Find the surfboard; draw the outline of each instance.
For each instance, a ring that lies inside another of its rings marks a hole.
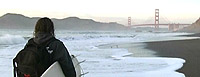
[[[65,76],[61,68],[59,63],[57,62],[54,63],[43,73],[41,77],[65,77]]]
[[[80,63],[77,58],[73,55],[71,55],[71,57],[73,64],[75,68],[76,73],[76,77],[81,77],[81,68]]]
[[[61,68],[60,64],[56,61],[56,62],[51,65],[42,75],[41,77],[65,77],[65,76]],[[71,58],[76,71],[76,77],[81,77],[81,67],[79,62],[77,58],[73,55],[71,55]]]

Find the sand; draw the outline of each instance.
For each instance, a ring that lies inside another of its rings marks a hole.
[[[200,54],[200,39],[195,39],[191,40],[186,40],[170,41],[154,42],[148,42],[147,45],[146,49],[150,49],[157,52],[156,53],[155,55],[157,55],[161,57],[175,57],[182,58],[186,60],[186,62],[182,68],[178,70],[179,72],[184,73],[186,77],[200,77],[200,58],[199,60]]]
[[[146,42],[145,45],[142,43],[126,43],[110,44],[99,46],[101,48],[124,48],[128,50],[130,52],[135,54],[131,55],[134,57],[166,57],[181,58],[186,60],[186,62],[182,68],[176,71],[186,74],[184,75],[187,77],[200,77],[200,43],[200,39],[188,39],[186,40],[178,40],[168,41],[150,42]],[[200,34],[196,34],[192,35],[187,36],[189,37],[199,37],[200,35]],[[146,52],[143,52],[144,51]]]
[[[104,48],[109,49],[117,49],[115,48],[123,49],[127,49],[130,53],[134,53],[133,54],[129,56],[136,57],[156,57],[155,53],[156,52],[148,49],[143,48],[147,45],[143,43],[114,43],[112,44],[107,44],[99,46],[97,47],[101,49],[106,49]]]

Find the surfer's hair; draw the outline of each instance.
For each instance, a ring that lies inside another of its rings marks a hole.
[[[54,31],[54,25],[52,21],[50,21],[52,20],[46,17],[42,18],[40,18],[37,22],[35,26],[35,29],[33,34],[34,34],[35,37],[35,34],[39,32],[48,33],[53,34],[51,35],[55,36]]]

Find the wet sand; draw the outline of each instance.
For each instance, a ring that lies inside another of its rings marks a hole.
[[[170,41],[153,42],[148,42],[146,48],[147,49],[149,49],[157,52],[156,53],[155,55],[157,55],[161,57],[175,57],[182,58],[186,60],[186,62],[182,68],[177,71],[183,73],[184,73],[186,77],[200,77],[200,39],[194,39],[192,40],[186,40]]]
[[[126,43],[110,44],[99,46],[99,48],[123,48],[127,49],[130,53],[134,53],[130,56],[137,57],[168,57],[181,58],[186,60],[186,64],[185,62],[184,65],[181,69],[177,70],[179,72],[184,73],[186,77],[200,77],[200,39],[189,39],[185,40],[179,40],[167,41],[149,42],[144,43],[146,44],[140,43]],[[189,37],[199,37],[200,35],[200,34],[196,34],[192,35],[186,35]]]
[[[137,57],[156,57],[155,53],[156,52],[148,49],[144,49],[144,47],[147,45],[143,43],[114,43],[112,44],[107,44],[99,46],[97,47],[101,49],[106,49],[104,48],[109,49],[113,49],[117,48],[122,49],[127,49],[129,53],[133,53],[134,54],[128,56]]]

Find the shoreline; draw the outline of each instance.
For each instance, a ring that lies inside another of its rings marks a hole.
[[[178,70],[177,71],[182,73],[185,74],[186,77],[199,77],[200,75],[199,70],[200,72],[200,62],[198,58],[200,55],[200,39],[189,39],[185,40],[181,40],[167,41],[151,42],[146,42],[147,46],[144,48],[149,49],[154,51],[157,53],[154,55],[159,55],[159,57],[173,57],[182,58],[186,60],[186,63],[184,63],[184,66]]]
[[[184,74],[185,76],[186,77],[199,77],[200,75],[199,70],[200,72],[200,60],[198,59],[200,56],[200,39],[196,38],[197,39],[189,39],[177,40],[159,41],[150,42],[132,43],[118,43],[108,44],[100,46],[98,47],[101,48],[123,48],[129,50],[127,51],[134,54],[129,56],[136,57],[165,57],[180,58],[184,59],[186,61],[183,66],[179,69],[177,71]],[[195,33],[197,34],[187,35],[183,35],[181,36],[192,37],[200,37],[200,33]],[[140,52],[143,51],[143,50],[151,53],[146,53],[145,56],[143,52]],[[137,51],[138,51],[139,48],[139,52],[134,52]]]
[[[199,62],[198,57],[200,57],[200,39],[185,39],[183,40],[178,40],[160,41],[151,42],[137,43],[119,43],[107,44],[99,46],[97,47],[101,49],[108,48],[123,48],[128,50],[128,52],[133,53],[133,54],[129,56],[136,57],[168,57],[177,58],[181,58],[187,61],[184,63],[183,67],[182,67],[179,69],[177,71],[184,74],[185,76],[186,77],[199,77],[200,75],[199,70],[200,72],[200,60]]]
[[[142,43],[115,43],[102,45],[98,46],[98,48],[103,49],[107,48],[105,49],[109,48],[107,49],[111,49],[114,48],[112,49],[117,48],[122,49],[126,49],[129,51],[127,52],[134,53],[129,56],[134,57],[157,57],[159,56],[154,54],[156,54],[156,52],[148,49],[145,49],[146,45],[147,44],[140,42]]]

